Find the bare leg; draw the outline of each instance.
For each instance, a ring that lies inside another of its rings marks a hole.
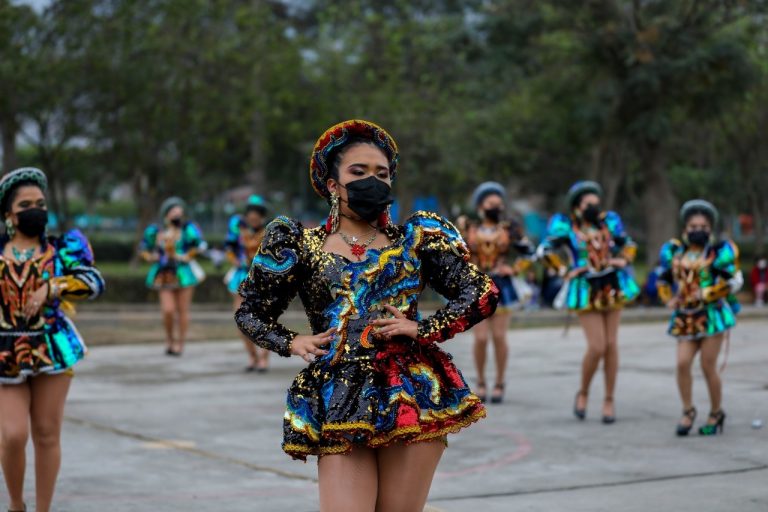
[[[166,349],[174,350],[174,326],[176,307],[176,302],[173,290],[160,290],[159,293],[160,304],[166,337]]]
[[[255,347],[256,352],[257,356],[257,368],[265,370],[269,368],[269,359],[270,351],[266,349],[259,347]]]
[[[397,444],[378,450],[378,472],[379,476],[378,497],[376,504],[376,512],[421,512],[426,503],[434,474],[445,448],[444,439],[428,442],[409,445]]]
[[[694,358],[699,348],[699,342],[690,340],[679,340],[677,346],[677,360],[676,373],[677,383],[684,411],[688,411],[693,406],[692,399],[692,380],[691,369]],[[693,420],[684,414],[680,421],[680,425],[687,427],[691,426]]]
[[[617,378],[619,364],[618,341],[618,332],[622,310],[618,309],[604,313],[606,348],[604,359],[605,391],[605,400],[603,406],[603,416],[613,417],[615,413],[613,400]]]
[[[581,383],[580,393],[577,399],[577,406],[580,410],[586,408],[587,401],[587,397],[592,379],[598,367],[601,360],[605,355],[606,351],[606,347],[605,324],[602,313],[594,312],[579,313],[579,320],[584,331],[587,342],[587,349],[582,362]]]
[[[186,340],[189,324],[190,309],[194,291],[194,286],[175,290],[177,306],[179,314],[179,337],[176,349],[179,352],[183,352]]]
[[[509,320],[509,312],[497,313],[489,319],[491,328],[496,366],[496,376],[493,394],[494,398],[499,399],[503,396],[503,388],[505,381],[505,376],[508,360],[508,353],[509,351],[506,336],[506,332]]]
[[[24,505],[23,496],[24,477],[26,464],[26,446],[29,436],[29,421],[31,398],[31,391],[28,383],[13,385],[0,385],[0,460],[10,500],[9,509],[14,510],[23,510]]]
[[[703,339],[701,343],[701,354],[700,363],[707,385],[710,398],[712,412],[720,411],[721,407],[722,388],[720,376],[717,370],[717,362],[724,336],[723,334],[713,336]],[[715,420],[710,417],[708,423],[714,424]]]
[[[60,442],[65,400],[71,383],[71,376],[63,374],[56,375],[41,375],[31,379],[32,403],[31,412],[32,437],[35,448],[36,498],[36,512],[48,512],[51,506],[57,477],[61,462],[61,449]]]
[[[485,397],[487,392],[486,388],[485,369],[487,358],[487,353],[489,333],[489,318],[480,322],[473,327],[474,341],[473,351],[477,376],[477,386],[475,391],[481,398]]]
[[[319,458],[318,465],[320,508],[320,512],[374,512],[376,508],[376,498],[378,490],[378,481],[377,458],[376,453],[372,448],[355,448],[348,455],[326,455]]]
[[[257,366],[258,359],[257,348],[255,344],[247,337],[243,335],[241,335],[249,360],[249,368],[253,368]],[[239,294],[233,294],[233,307],[236,312],[244,300]]]

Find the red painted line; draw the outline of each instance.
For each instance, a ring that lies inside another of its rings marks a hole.
[[[435,476],[438,478],[454,478],[473,474],[482,473],[518,462],[528,456],[533,450],[532,446],[528,439],[522,434],[515,432],[498,429],[494,429],[482,428],[491,434],[495,434],[507,439],[512,440],[515,444],[515,450],[490,461],[480,464],[475,465],[456,471],[438,471]],[[481,425],[475,428],[481,428]]]

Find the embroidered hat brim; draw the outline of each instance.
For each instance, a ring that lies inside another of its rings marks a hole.
[[[370,140],[384,152],[389,162],[390,178],[394,181],[396,173],[399,156],[396,142],[386,130],[372,122],[364,120],[353,119],[336,124],[324,132],[317,141],[312,152],[310,164],[310,177],[313,188],[318,195],[327,199],[330,195],[326,185],[332,163],[329,159],[335,152],[352,141],[358,139]]]
[[[23,167],[12,171],[0,178],[0,205],[4,205],[8,194],[17,185],[21,183],[28,182],[36,184],[43,192],[47,191],[48,184],[46,175],[40,169],[32,167]]]

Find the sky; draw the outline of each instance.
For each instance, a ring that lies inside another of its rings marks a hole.
[[[12,3],[20,5],[29,5],[36,9],[41,9],[50,4],[51,0],[14,0]]]

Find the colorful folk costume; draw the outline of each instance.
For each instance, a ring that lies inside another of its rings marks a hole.
[[[471,254],[471,261],[482,271],[489,275],[500,292],[498,310],[514,308],[513,307],[528,297],[521,296],[529,292],[521,288],[521,280],[513,280],[511,276],[499,272],[500,267],[509,263],[513,248],[521,257],[514,262],[513,269],[517,275],[531,266],[535,249],[533,245],[526,237],[520,224],[514,221],[500,219],[501,211],[494,210],[483,214],[495,216],[492,226],[485,223],[467,223],[462,231]],[[477,210],[488,195],[495,194],[500,196],[502,200],[506,199],[506,192],[501,184],[494,182],[485,182],[476,188],[471,201]]]
[[[86,347],[80,335],[67,315],[74,311],[71,301],[97,298],[104,290],[104,280],[94,265],[93,253],[86,237],[79,230],[72,230],[59,237],[42,236],[40,255],[7,259],[0,250],[0,283],[2,299],[0,306],[0,384],[17,384],[40,374],[56,374],[72,371],[72,367],[85,356]],[[32,168],[22,168],[9,173],[0,180],[0,203],[4,203],[12,189],[20,183],[34,184],[45,192],[48,182],[42,171]],[[36,315],[28,320],[22,312],[31,294],[46,283],[49,289],[47,301]],[[5,248],[11,239],[8,233],[0,237],[0,247]]]
[[[198,286],[204,279],[206,274],[194,258],[200,252],[205,250],[207,246],[200,229],[196,224],[190,221],[184,221],[178,226],[162,226],[162,223],[149,225],[145,230],[140,249],[145,260],[154,261],[146,278],[146,286],[156,290],[167,289],[177,289]],[[160,218],[164,219],[167,213],[176,206],[186,207],[184,201],[176,197],[171,197],[164,201],[160,209]]]
[[[436,214],[418,212],[400,225],[392,225],[385,213],[378,223],[392,242],[383,249],[367,249],[357,262],[323,250],[324,239],[333,232],[331,219],[323,226],[310,229],[289,218],[279,217],[270,224],[240,292],[245,301],[236,314],[237,324],[256,344],[289,357],[292,339],[297,335],[276,321],[297,293],[300,297],[314,333],[321,333],[334,326],[337,330],[327,355],[321,356],[299,373],[289,390],[285,415],[283,450],[294,458],[306,460],[306,456],[347,453],[355,446],[381,447],[394,442],[409,443],[439,439],[484,417],[486,411],[451,360],[437,345],[494,313],[498,294],[491,280],[470,263],[468,249],[454,226]],[[397,147],[390,135],[377,125],[366,121],[350,120],[332,127],[319,138],[312,155],[310,174],[315,191],[328,200],[331,196],[326,186],[332,155],[351,139],[373,141],[390,160],[390,176],[394,179],[398,158]],[[418,340],[396,336],[384,342],[374,336],[369,322],[384,315],[382,304],[397,307],[409,318],[418,321]],[[429,317],[421,318],[418,312],[418,297],[427,284],[449,300],[445,306]]]
[[[571,275],[564,282],[563,287],[555,300],[555,308],[578,312],[589,311],[602,311],[621,308],[639,296],[640,289],[626,268],[614,268],[607,262],[612,258],[621,257],[631,264],[636,254],[636,245],[625,231],[621,218],[615,211],[601,212],[595,224],[587,227],[574,215],[555,214],[548,223],[546,238],[541,243],[537,252],[546,265],[555,268],[562,276]],[[568,204],[571,208],[578,198],[587,193],[602,195],[602,188],[596,182],[582,181],[571,187],[568,196]],[[559,256],[564,253],[567,261]]]
[[[244,216],[238,214],[231,217],[229,222],[225,245],[228,260],[233,266],[226,274],[224,281],[230,293],[237,294],[240,286],[247,276],[253,259],[257,252],[265,233],[264,225],[255,230],[247,223]],[[258,211],[263,218],[267,212],[267,207],[262,197],[253,194],[248,201],[246,212],[252,209]]]
[[[679,339],[697,340],[726,332],[736,324],[736,315],[741,308],[735,296],[743,284],[743,279],[739,264],[739,250],[735,243],[728,240],[718,241],[708,240],[700,250],[694,250],[688,242],[686,234],[682,239],[673,239],[664,244],[660,252],[660,263],[662,272],[657,285],[660,297],[666,304],[676,295],[677,303],[670,322],[668,333]],[[681,219],[683,223],[694,213],[701,213],[708,217],[713,227],[717,225],[718,213],[710,203],[702,200],[693,200],[686,203],[681,211]]]

